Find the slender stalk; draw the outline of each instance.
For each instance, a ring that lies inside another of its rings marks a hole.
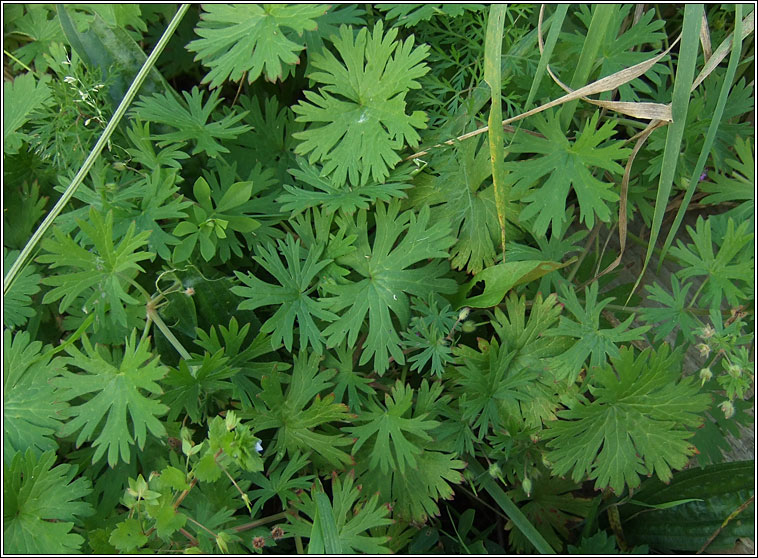
[[[288,512],[284,511],[279,513],[256,520],[233,528],[234,531],[239,532],[245,531],[265,524],[287,518],[287,513]]]
[[[4,294],[7,294],[16,277],[23,267],[38,243],[75,193],[89,172],[126,112],[129,106],[152,68],[172,36],[189,7],[189,4],[182,4],[179,9],[133,81],[94,147],[71,183],[42,223],[35,231],[4,278]]]

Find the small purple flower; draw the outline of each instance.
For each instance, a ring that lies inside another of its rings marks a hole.
[[[704,181],[707,177],[707,170],[704,170],[702,174],[700,175],[699,182],[700,182]]]

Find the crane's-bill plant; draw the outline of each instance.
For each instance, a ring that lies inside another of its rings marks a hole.
[[[668,527],[685,515],[668,512],[695,502],[720,530],[704,543],[721,551],[753,524],[741,479],[715,479],[701,497],[677,479],[682,468],[725,470],[730,438],[750,423],[754,380],[754,156],[752,79],[754,10],[744,5],[635,6],[427,5],[86,5],[4,4],[3,117],[3,551],[10,554],[129,553],[602,553],[688,550],[685,536],[656,539],[642,511],[662,512]],[[656,498],[655,483],[670,484],[665,503]]]

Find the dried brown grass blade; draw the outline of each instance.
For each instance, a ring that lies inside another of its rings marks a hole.
[[[700,32],[700,40],[701,44],[704,54],[704,58],[706,62],[709,60],[712,55],[712,50],[711,46],[710,33],[707,18],[705,11],[703,11]]]
[[[586,283],[591,283],[599,278],[615,269],[620,263],[625,250],[627,234],[627,210],[628,188],[632,166],[636,156],[652,132],[659,127],[666,125],[664,121],[652,121],[638,136],[636,143],[626,165],[625,172],[622,180],[621,187],[619,207],[619,221],[618,219],[620,249],[617,258],[591,280]]]
[[[732,45],[732,34],[726,37],[706,63],[701,71],[695,79],[692,86],[691,91],[694,91],[712,72],[726,56],[731,51]],[[741,37],[743,41],[748,35],[754,31],[754,10],[743,19]]]

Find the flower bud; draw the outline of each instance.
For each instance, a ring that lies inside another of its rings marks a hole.
[[[471,333],[475,331],[476,329],[476,325],[474,321],[472,320],[468,320],[464,321],[461,328],[464,333]]]
[[[458,317],[458,321],[463,321],[467,319],[470,313],[471,309],[469,307],[465,307],[460,310]]]
[[[527,477],[522,480],[522,488],[527,497],[531,496],[532,485],[532,481]]]
[[[501,475],[501,469],[497,463],[492,463],[489,467],[488,472],[491,477],[496,479],[500,477]]]
[[[722,402],[719,406],[724,414],[725,418],[729,419],[734,415],[735,411],[734,407],[731,401],[727,401]]]
[[[710,352],[710,348],[707,344],[703,343],[701,343],[696,345],[696,348],[699,352],[702,357],[707,358]]]
[[[730,363],[731,364],[727,364],[726,369],[727,373],[734,378],[739,378],[741,374],[742,370],[739,365]]]
[[[712,372],[711,372],[710,368],[707,367],[700,370],[699,376],[701,380],[701,386],[705,384],[706,382],[710,381],[713,376]]]
[[[700,337],[704,339],[708,339],[714,335],[715,331],[713,327],[710,324],[705,326],[702,330]]]

